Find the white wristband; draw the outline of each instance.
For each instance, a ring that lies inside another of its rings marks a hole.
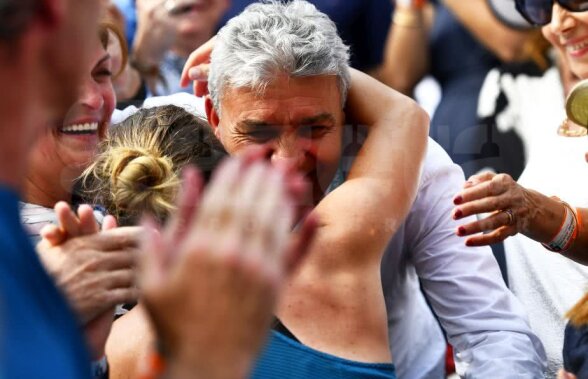
[[[567,248],[574,235],[577,225],[575,217],[572,210],[568,209],[568,207],[564,203],[565,214],[564,218],[564,222],[560,230],[551,242],[544,244],[545,247],[555,252],[561,252]]]

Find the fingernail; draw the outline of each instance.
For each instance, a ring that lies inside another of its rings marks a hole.
[[[470,240],[466,240],[465,245],[469,247],[473,246],[472,242]]]
[[[454,219],[456,219],[456,220],[462,217],[463,215],[462,211],[459,209],[457,209],[454,214]]]
[[[460,205],[463,201],[463,200],[462,196],[456,196],[453,201],[455,205]]]
[[[457,232],[458,236],[464,236],[466,234],[466,230],[465,227],[461,226],[459,227]]]

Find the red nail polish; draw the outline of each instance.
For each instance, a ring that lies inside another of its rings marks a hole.
[[[458,228],[458,235],[460,236],[464,236],[466,234],[466,230],[465,227],[462,226]]]
[[[460,196],[456,196],[458,197],[455,197],[453,201],[455,205],[458,205],[462,203],[463,202],[463,198]]]
[[[454,219],[458,219],[462,217],[463,214],[461,210],[459,209],[457,209],[454,214]]]

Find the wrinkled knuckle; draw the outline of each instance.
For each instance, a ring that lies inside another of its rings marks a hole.
[[[515,183],[511,176],[507,174],[499,174],[496,176],[496,180],[500,188],[507,188]]]

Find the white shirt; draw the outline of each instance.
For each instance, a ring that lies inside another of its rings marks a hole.
[[[523,140],[527,161],[518,183],[528,188],[536,190],[548,196],[556,195],[573,206],[588,207],[588,165],[585,160],[585,154],[588,150],[588,137],[564,137],[556,135],[558,127],[565,117],[563,88],[558,70],[553,67],[541,77],[531,77],[524,75],[499,74],[497,70],[490,73],[485,83],[483,93],[496,95],[499,90],[505,94],[509,105],[497,118],[497,128],[502,131],[514,130]],[[588,280],[588,268],[547,250],[538,243],[522,235],[517,235],[504,241],[510,287],[528,311],[531,327],[545,345],[548,362],[547,377],[555,378],[558,370],[563,366],[562,353],[565,323],[565,314],[584,294]],[[494,104],[490,96],[486,104]]]
[[[453,196],[461,190],[464,182],[463,172],[436,142],[430,139],[417,197],[407,218],[389,244],[382,262],[382,279],[388,313],[390,344],[399,378],[414,379],[441,378],[445,354],[445,343],[438,325],[424,299],[420,286],[437,316],[450,342],[454,346],[458,375],[468,378],[543,378],[544,351],[538,338],[532,333],[521,304],[506,287],[490,247],[466,248],[463,238],[455,236],[456,227],[468,220],[457,222],[451,218]]]

